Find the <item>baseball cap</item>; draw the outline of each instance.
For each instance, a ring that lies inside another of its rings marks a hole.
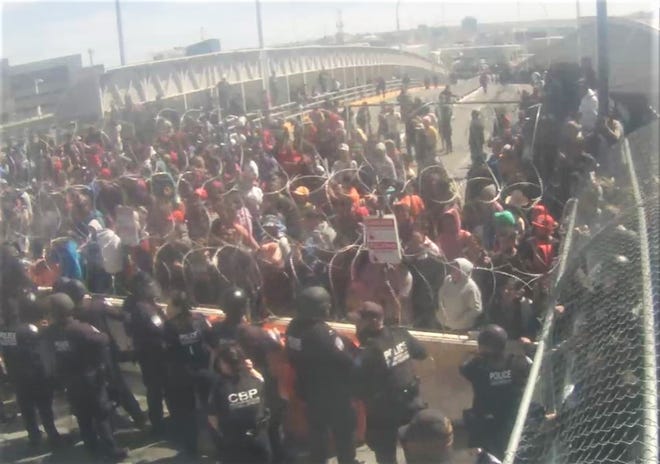
[[[377,151],[381,151],[384,152],[386,151],[386,147],[384,143],[380,142],[375,147]]]
[[[399,439],[402,441],[412,441],[422,439],[426,440],[431,439],[436,439],[444,441],[447,446],[451,446],[453,439],[453,427],[450,419],[448,418],[438,410],[429,408],[420,410],[413,418],[409,424],[399,428]]]
[[[509,211],[503,211],[494,213],[494,220],[496,225],[505,226],[516,226],[516,220],[513,214]]]
[[[345,143],[341,143],[338,148],[339,151],[349,151],[349,146]]]
[[[309,196],[310,192],[308,188],[304,186],[298,186],[293,192],[294,195],[305,197]]]

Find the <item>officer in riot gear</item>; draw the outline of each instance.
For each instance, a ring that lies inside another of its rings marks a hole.
[[[271,452],[268,431],[268,412],[265,401],[264,380],[260,373],[249,366],[244,353],[237,344],[225,344],[219,346],[214,352],[214,369],[217,374],[211,390],[210,400],[209,423],[217,435],[217,443],[221,461],[234,464],[262,463],[271,464]]]
[[[108,387],[111,398],[122,406],[132,418],[137,427],[142,428],[145,422],[145,416],[140,407],[138,402],[127,384],[119,365],[121,358],[121,352],[111,332],[108,319],[124,323],[126,316],[121,309],[111,307],[106,304],[103,297],[93,297],[89,300],[89,292],[83,283],[79,280],[62,277],[54,284],[53,291],[67,294],[75,304],[74,317],[80,321],[90,324],[108,336],[110,344],[109,349],[109,378],[112,382]]]
[[[197,393],[204,397],[203,389],[200,373],[209,367],[209,354],[204,341],[211,326],[203,315],[191,312],[191,307],[186,294],[182,292],[175,292],[171,297],[168,309],[169,318],[165,323],[164,330],[167,364],[167,389],[168,405],[173,422],[176,437],[181,440],[185,450],[189,453],[195,455],[197,446],[197,424],[196,417]]]
[[[328,430],[333,432],[338,462],[342,464],[353,464],[355,460],[355,445],[354,441],[355,417],[351,402],[352,395],[350,378],[352,374],[353,356],[341,337],[325,321],[331,308],[331,297],[323,287],[309,287],[301,291],[297,299],[298,314],[289,324],[286,335],[286,349],[289,360],[296,374],[296,388],[300,396],[306,403],[307,418],[310,437],[311,461],[315,463],[325,463],[327,459],[327,446]]]
[[[167,376],[164,330],[165,314],[161,308],[156,302],[159,292],[156,282],[146,273],[140,272],[132,278],[129,286],[131,292],[124,302],[123,309],[127,315],[125,323],[126,332],[132,339],[134,353],[140,367],[146,391],[148,410],[148,414],[154,433],[159,434],[164,432],[163,415],[163,400],[169,400],[166,396]]]
[[[55,293],[49,297],[48,302],[51,311],[52,323],[47,330],[46,337],[55,355],[58,378],[66,389],[68,399],[78,423],[81,436],[86,447],[93,456],[115,459],[124,459],[127,455],[126,450],[118,448],[114,439],[110,419],[112,408],[107,389],[106,368],[108,360],[109,341],[108,336],[89,324],[81,322],[73,318],[75,305],[68,295],[61,293]]]
[[[225,319],[221,322],[214,325],[209,338],[209,344],[215,348],[225,345],[238,343],[241,348],[264,378],[265,398],[270,414],[269,428],[268,430],[274,463],[285,461],[285,451],[282,441],[282,422],[286,404],[279,394],[278,383],[270,368],[269,358],[282,350],[279,334],[273,330],[265,330],[257,325],[253,325],[247,322],[246,318],[250,311],[250,300],[245,291],[238,287],[231,287],[225,291],[222,297],[222,309],[225,314]]]
[[[249,298],[246,292],[242,289],[238,287],[231,287],[222,294],[221,307],[225,316],[223,320],[213,326],[209,340],[210,344],[215,348],[220,345],[237,343],[238,333],[246,324],[246,318],[249,308]]]
[[[41,441],[41,433],[38,426],[36,411],[38,411],[43,427],[48,436],[48,440],[51,446],[57,446],[63,443],[61,437],[55,426],[52,406],[53,398],[53,368],[46,355],[43,331],[39,324],[44,318],[43,304],[30,292],[19,299],[17,307],[7,310],[4,323],[0,330],[0,350],[5,361],[7,372],[16,394],[16,401],[21,413],[31,446],[37,446]],[[20,309],[20,321],[17,313],[11,309]]]
[[[365,401],[367,416],[367,426],[366,439],[368,446],[375,452],[377,463],[382,464],[396,463],[397,432],[400,427],[408,423],[417,412],[425,407],[419,396],[419,381],[414,372],[413,360],[424,360],[427,356],[427,352],[423,345],[405,329],[384,326],[384,309],[375,302],[365,302],[358,312],[359,318],[356,324],[356,331],[361,347],[361,353],[357,360],[356,389],[359,397]]]
[[[512,428],[529,370],[530,360],[524,356],[516,354],[506,354],[507,332],[499,326],[492,324],[482,329],[478,337],[478,352],[475,357],[465,362],[460,368],[460,372],[473,386],[473,402],[472,409],[464,411],[464,419],[469,436],[469,446],[482,448],[498,457],[502,457]]]

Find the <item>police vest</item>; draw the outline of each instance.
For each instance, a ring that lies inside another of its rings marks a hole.
[[[200,368],[204,366],[208,359],[206,351],[203,342],[204,331],[211,327],[203,316],[194,315],[190,320],[184,320],[182,324],[178,324],[174,321],[168,321],[168,343],[175,358],[173,362],[186,364]]]
[[[17,356],[18,347],[17,346],[17,337],[15,329],[4,328],[0,330],[0,352],[1,353],[8,371],[11,377],[18,363]]]
[[[473,383],[474,395],[474,407],[484,413],[492,414],[499,416],[515,411],[520,394],[520,387],[515,380],[516,373],[514,370],[514,357],[510,355],[502,366],[489,366],[486,362],[480,361],[476,366],[477,374]]]
[[[11,350],[11,347],[16,347],[17,345],[16,333],[14,330],[2,329],[0,332],[0,348],[4,354],[6,350]]]
[[[398,391],[401,389],[409,387],[416,383],[414,372],[414,367],[410,353],[405,329],[393,328],[385,328],[379,336],[368,342],[366,349],[370,351],[370,355],[375,355],[375,353],[382,357],[382,362],[385,370],[381,372],[382,377],[376,382],[382,385],[384,391]]]
[[[212,328],[212,343],[214,347],[230,345],[238,342],[238,335],[239,325],[231,325],[225,322],[221,322]]]
[[[221,426],[225,434],[239,438],[248,433],[253,432],[262,426],[267,416],[265,404],[264,387],[264,382],[244,370],[236,380],[227,380],[214,392],[216,405],[218,406]]]

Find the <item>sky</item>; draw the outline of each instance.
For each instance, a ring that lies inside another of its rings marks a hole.
[[[89,64],[88,50],[93,50],[93,63],[113,67],[119,65],[115,4],[112,0],[63,1],[51,0],[0,1],[1,36],[0,55],[8,59],[12,65],[70,54],[83,53],[83,64]],[[202,38],[220,38],[223,50],[253,48],[258,45],[255,1],[181,1],[175,2],[121,0],[126,59],[129,64],[151,59],[154,53],[197,42]],[[291,2],[262,0],[262,23],[266,46],[316,38],[336,33],[337,12],[341,10],[345,32],[350,34],[396,30],[396,1],[299,1]],[[402,29],[416,28],[420,23],[430,26],[457,25],[464,16],[475,16],[479,22],[495,22],[557,18],[576,18],[576,0],[547,0],[543,2],[527,0],[490,0],[412,1],[400,0],[399,15]],[[608,12],[612,15],[621,15],[643,10],[658,10],[658,0],[608,0]],[[578,0],[581,16],[594,16],[596,0]]]

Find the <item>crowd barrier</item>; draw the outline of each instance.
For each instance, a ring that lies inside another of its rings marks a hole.
[[[411,330],[411,334],[420,340],[430,354],[426,360],[416,363],[416,371],[421,381],[422,396],[429,406],[441,410],[454,421],[460,420],[463,410],[471,406],[472,392],[469,384],[459,373],[459,365],[476,351],[476,342],[471,334],[459,334],[424,332]],[[288,398],[292,410],[288,422],[291,434],[299,438],[304,434],[304,426],[300,426],[302,407],[292,388],[292,383],[285,360],[277,360],[275,368],[281,380],[281,391],[284,397]],[[132,349],[130,339],[126,334],[122,324],[109,320],[112,334],[122,351],[129,353]],[[220,308],[196,307],[194,311],[204,315],[210,322],[221,321],[225,316]],[[265,327],[276,330],[283,336],[291,319],[275,317],[265,321]],[[337,332],[351,339],[355,339],[355,330],[352,324],[328,322]],[[113,307],[121,307],[124,299],[113,297],[105,297],[106,303]],[[511,350],[518,349],[516,345],[512,345]],[[358,422],[364,424],[363,416]]]

